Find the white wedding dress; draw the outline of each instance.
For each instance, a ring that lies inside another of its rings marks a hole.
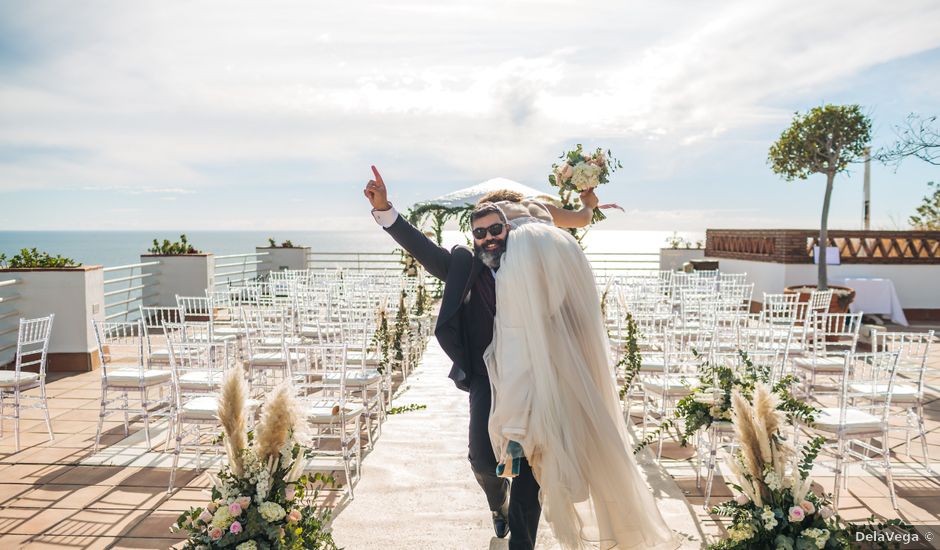
[[[496,456],[503,456],[511,440],[520,443],[540,486],[544,514],[559,542],[566,548],[588,548],[591,542],[603,549],[675,549],[680,543],[663,520],[636,464],[621,410],[592,269],[578,242],[568,233],[543,221],[546,216],[531,216],[535,208],[528,205],[512,219],[506,250],[496,277],[497,310],[493,340],[484,355],[493,392],[489,429]]]

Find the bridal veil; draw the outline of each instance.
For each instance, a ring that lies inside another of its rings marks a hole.
[[[672,549],[680,545],[659,513],[654,500],[636,464],[622,416],[593,272],[578,242],[567,232],[543,223],[524,223],[512,228],[496,279],[497,312],[493,342],[484,354],[494,394],[489,426],[494,448],[499,455],[511,440],[520,443],[541,487],[542,508],[559,542],[566,548],[585,548],[590,543],[599,543],[601,549]]]

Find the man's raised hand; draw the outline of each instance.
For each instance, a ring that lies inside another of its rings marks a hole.
[[[371,168],[375,179],[369,180],[364,190],[365,195],[375,210],[388,210],[391,206],[388,200],[387,193],[387,189],[381,176],[374,164]]]

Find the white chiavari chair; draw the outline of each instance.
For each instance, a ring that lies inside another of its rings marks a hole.
[[[43,411],[50,440],[54,441],[54,435],[49,414],[45,384],[48,350],[54,318],[54,313],[46,317],[19,320],[14,365],[14,370],[0,370],[0,434],[2,434],[3,420],[10,417],[14,423],[14,436],[16,453],[20,450],[20,417],[22,408],[38,408]],[[4,399],[12,399],[13,415],[3,413]],[[39,388],[39,395],[28,394],[24,392],[35,388]],[[38,372],[30,372],[33,368]]]

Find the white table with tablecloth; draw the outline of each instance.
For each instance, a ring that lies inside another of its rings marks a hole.
[[[854,313],[888,315],[892,322],[905,326],[909,326],[894,285],[890,278],[859,278],[848,278],[842,279],[837,283],[855,289],[856,296],[849,309]]]

